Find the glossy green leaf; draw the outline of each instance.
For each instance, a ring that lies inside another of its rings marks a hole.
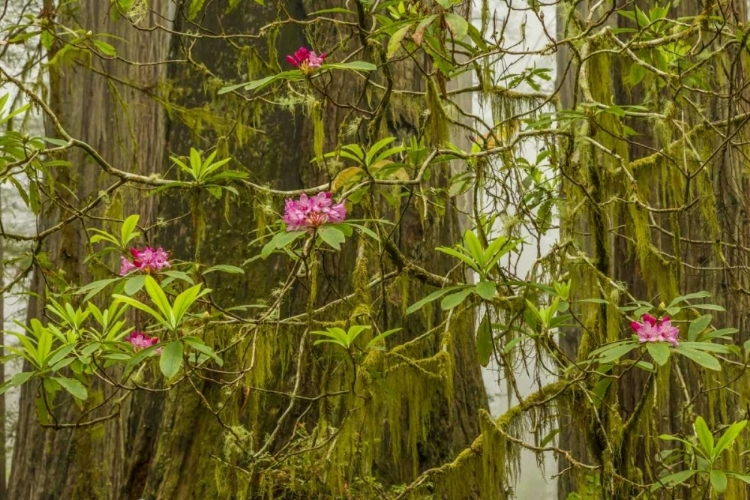
[[[669,358],[670,353],[668,345],[664,342],[650,342],[646,344],[647,350],[651,356],[654,361],[660,366],[665,365]]]
[[[438,299],[446,294],[459,288],[460,287],[450,287],[441,289],[434,292],[416,302],[407,308],[406,315],[411,314],[417,311],[421,308],[428,303]]]
[[[81,382],[75,379],[63,377],[52,377],[52,380],[56,381],[59,385],[76,398],[83,401],[87,399],[88,394],[86,389]]]
[[[202,271],[203,275],[218,271],[230,274],[244,274],[244,270],[239,267],[230,265],[216,265]]]
[[[352,62],[341,63],[337,63],[325,64],[324,68],[337,69],[353,70],[362,71],[373,71],[377,69],[377,66],[371,63],[362,61],[350,61]]]
[[[318,230],[318,234],[324,242],[325,242],[329,245],[336,250],[340,250],[341,246],[340,245],[345,242],[345,237],[344,233],[340,230],[336,228],[328,226],[321,226]]]
[[[477,334],[476,348],[479,362],[482,366],[488,366],[493,350],[494,341],[493,340],[493,332],[489,313],[485,313],[483,318],[479,326]]]
[[[140,291],[143,287],[145,283],[145,275],[137,275],[127,279],[123,290],[127,295],[131,296],[135,294]]]
[[[696,340],[697,336],[710,325],[712,319],[712,315],[704,315],[697,319],[691,322],[688,332],[688,340],[692,341]]]
[[[161,372],[168,380],[174,377],[180,369],[182,363],[183,349],[183,344],[179,341],[174,341],[164,345],[159,364]]]
[[[747,425],[747,420],[743,420],[732,424],[723,434],[716,443],[713,452],[713,460],[718,459],[722,452],[731,447],[734,442]]]
[[[496,291],[496,283],[489,281],[480,281],[475,287],[477,294],[482,298],[486,300],[491,300],[494,298]]]
[[[694,425],[695,432],[702,449],[706,452],[706,456],[710,457],[713,455],[714,445],[714,441],[713,436],[702,416],[697,416]]]
[[[461,291],[447,296],[441,302],[441,308],[444,310],[449,310],[454,308],[461,304],[471,293],[473,289],[466,289]]]
[[[674,349],[678,353],[687,357],[705,368],[716,371],[721,371],[721,366],[718,360],[715,357],[705,352],[680,345]]]
[[[718,470],[710,470],[710,481],[713,488],[716,492],[722,493],[726,490],[727,486],[727,478],[726,474],[722,471]]]

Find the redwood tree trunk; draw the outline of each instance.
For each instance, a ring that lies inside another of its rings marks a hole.
[[[315,185],[326,176],[310,167],[312,128],[301,112],[263,110],[262,124],[252,123],[253,109],[228,98],[217,97],[213,77],[242,82],[248,75],[226,40],[172,36],[160,30],[134,30],[126,21],[110,22],[108,1],[84,0],[74,17],[85,29],[115,34],[129,43],[112,42],[124,60],[147,62],[190,58],[190,63],[132,66],[120,61],[93,61],[93,65],[114,79],[97,74],[80,64],[52,74],[51,92],[53,107],[70,134],[87,142],[124,170],[141,173],[159,172],[173,177],[167,154],[186,155],[190,147],[205,148],[216,145],[248,169],[253,181],[283,190]],[[13,499],[89,498],[93,499],[254,498],[259,494],[230,468],[222,467],[227,431],[188,383],[166,393],[135,393],[120,407],[118,416],[92,428],[49,430],[41,429],[35,416],[35,387],[24,386],[10,488]],[[148,234],[149,242],[174,249],[174,257],[200,261],[205,265],[224,263],[240,265],[258,251],[247,246],[262,214],[253,193],[243,193],[241,200],[230,200],[226,219],[223,202],[204,194],[198,202],[205,212],[206,232],[202,238],[188,217]],[[454,399],[451,408],[436,400],[439,407],[429,425],[429,439],[420,447],[420,468],[432,466],[461,449],[479,433],[476,412],[487,404],[474,348],[472,321],[458,323],[455,339]],[[268,297],[288,270],[284,261],[274,258],[245,266],[245,275],[210,281],[218,302],[224,305],[247,304]],[[242,2],[228,15],[225,2],[208,2],[199,22],[216,33],[254,33],[277,15],[276,5]],[[458,240],[458,225],[455,215],[423,225],[411,207],[396,242],[411,257],[418,258],[423,251]],[[135,191],[106,209],[113,218],[139,211],[143,226],[154,224],[160,215],[168,219],[189,213],[193,194],[174,194],[145,198]],[[81,263],[89,248],[80,224],[74,224],[48,242],[47,252],[74,283],[102,277]],[[232,425],[253,426],[261,437],[272,428],[274,414],[287,400],[264,398],[262,408],[248,408],[239,390],[226,413]],[[351,290],[351,276],[340,271],[354,267],[354,242],[350,250],[322,265],[330,279],[322,288],[320,302]],[[85,200],[100,189],[97,168],[83,155],[74,155],[72,174],[57,181],[71,184],[78,197]],[[141,26],[163,25],[174,16],[177,29],[194,30],[183,14],[174,15],[168,0],[153,0]],[[278,60],[306,42],[299,27],[284,26],[275,45]],[[333,148],[344,110],[325,108],[327,148]],[[387,482],[411,477],[410,464],[381,464],[377,473]],[[332,6],[330,2],[308,6],[296,1],[285,5],[290,15],[303,20],[307,12]],[[75,422],[81,413],[66,402],[55,415],[63,422]],[[417,126],[405,116],[390,125],[392,133],[403,135]],[[424,332],[426,321],[410,319],[401,340]],[[197,387],[211,403],[221,396],[220,387],[198,382]],[[289,380],[282,379],[280,366],[274,365],[271,385],[284,390]],[[43,317],[44,303],[31,298],[28,317]],[[269,54],[265,38],[248,44],[265,59]],[[43,225],[52,225],[60,216],[51,205],[42,217]],[[430,292],[422,286],[411,288],[411,300]],[[38,272],[33,290],[42,294],[45,285]],[[346,96],[346,82],[336,84],[337,98]],[[111,388],[99,387],[98,401],[111,395]],[[446,272],[449,264],[441,260],[432,272]],[[290,311],[304,302],[304,290],[299,290],[300,302],[289,305]],[[312,386],[320,381],[316,371],[306,382]],[[410,81],[409,74],[396,75],[399,82]],[[401,320],[384,318],[392,328]],[[153,96],[168,100],[164,107]],[[387,308],[393,315],[399,308],[392,305]],[[265,130],[257,134],[251,126]]]
[[[747,196],[748,176],[741,159],[745,146],[722,146],[718,136],[707,133],[696,139],[696,148],[702,153],[719,149],[722,153],[709,158],[707,168],[714,176],[708,181],[717,205],[709,215],[698,204],[678,213],[658,213],[653,216],[654,223],[668,232],[651,227],[649,241],[657,250],[673,257],[645,256],[635,247],[645,239],[637,233],[635,218],[648,212],[638,207],[632,210],[622,207],[617,212],[600,209],[613,219],[606,228],[607,235],[598,243],[592,218],[584,216],[573,220],[566,229],[598,264],[602,272],[625,285],[628,292],[640,300],[669,303],[674,296],[705,290],[713,294],[712,302],[724,306],[728,312],[714,315],[713,324],[716,328],[733,327],[745,331],[747,306],[746,277],[738,271],[749,262],[747,254],[750,200]],[[658,434],[692,435],[692,420],[684,419],[685,389],[698,396],[694,402],[696,414],[703,416],[713,429],[746,417],[732,409],[731,397],[719,396],[715,391],[701,394],[701,389],[727,383],[732,377],[727,370],[716,376],[681,357],[673,357],[665,384],[658,385],[658,404],[646,403],[646,419],[658,423]],[[654,208],[663,209],[679,206],[700,195],[694,183],[691,189],[680,190],[666,185],[660,169],[668,169],[667,159],[633,170],[640,195]],[[605,95],[599,101],[620,105],[641,104],[647,95],[643,85],[628,88],[624,82],[631,61],[626,57],[608,57],[609,74],[593,83],[601,86],[597,91]],[[624,122],[641,134],[631,138],[630,144],[620,139],[612,149],[631,163],[660,151],[668,158],[669,141],[657,133],[652,123],[641,118]],[[649,435],[636,434],[623,442],[621,471],[642,469],[646,482],[654,480],[657,472],[650,457],[659,452]],[[725,92],[746,83],[744,64],[748,62],[729,49],[726,54],[713,59],[709,79],[712,90]],[[577,416],[562,414],[560,447],[572,450],[575,459],[591,463],[598,445],[590,429],[572,425]],[[727,135],[738,132],[727,118],[748,111],[741,100],[692,95],[696,103],[704,108],[707,117]],[[648,387],[648,373],[633,369],[618,385],[615,402],[623,421],[632,415]],[[601,182],[591,191],[602,201],[620,188],[619,181],[604,167],[611,158],[597,150],[593,169]],[[583,96],[574,94],[573,78],[578,78],[580,69],[573,63],[573,69],[560,84],[563,107],[570,110]],[[745,1],[731,1],[721,5],[722,13],[732,23],[743,22],[748,13]],[[562,500],[581,488],[584,476],[568,474],[561,478],[557,497]],[[699,15],[704,7],[696,2],[681,2],[670,10],[669,19]],[[560,342],[572,357],[580,352],[581,329],[570,329]],[[634,28],[635,24],[623,16],[612,15],[607,24],[620,28]],[[640,0],[626,8],[631,11],[637,6],[645,13],[660,2]],[[569,51],[558,51],[558,68],[565,68],[571,62]],[[747,494],[741,485],[731,483],[726,498]],[[678,118],[695,125],[689,106],[685,106]],[[558,16],[558,36],[564,37],[568,20]],[[579,4],[577,13],[584,19],[588,13],[585,4]],[[738,346],[745,340],[740,332],[735,340]],[[561,458],[560,471],[571,465]],[[694,168],[696,163],[690,159],[684,168]],[[709,221],[713,217],[718,231],[714,232]],[[684,388],[678,377],[677,369],[686,382]],[[597,322],[597,327],[604,331],[608,325]],[[590,67],[596,64],[596,57],[586,62]],[[665,90],[664,100],[675,98]],[[603,129],[612,124],[596,123]],[[714,244],[720,240],[726,243],[718,247]],[[595,176],[586,171],[582,176]]]

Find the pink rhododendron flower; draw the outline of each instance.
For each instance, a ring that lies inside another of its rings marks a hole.
[[[287,199],[283,219],[287,226],[287,231],[294,231],[309,228],[316,228],[327,223],[335,223],[344,221],[346,217],[346,209],[343,201],[337,204],[333,204],[330,192],[322,192],[310,198],[306,194],[302,194],[298,200]]]
[[[658,320],[649,314],[644,314],[641,319],[641,322],[633,321],[630,325],[637,335],[640,342],[670,342],[673,346],[677,346],[678,342],[677,338],[679,334],[679,329],[671,324],[671,320],[668,315]]]
[[[126,275],[132,271],[137,269],[137,268],[131,261],[124,257],[121,257],[121,264],[120,273],[121,277]]]
[[[324,53],[318,55],[313,51],[311,51],[305,47],[301,47],[292,55],[287,55],[286,60],[291,64],[306,73],[310,72],[315,69],[320,68],[326,56]]]
[[[169,256],[165,250],[161,247],[154,249],[148,246],[141,250],[134,248],[129,249],[133,258],[132,262],[124,257],[122,259],[120,273],[123,276],[135,270],[139,270],[148,273],[152,271],[158,271],[164,268],[170,267]]]
[[[133,331],[125,337],[125,341],[130,343],[134,348],[135,351],[148,348],[158,343],[159,339],[156,337],[151,337],[143,332]],[[161,347],[155,351],[159,354],[161,351]]]

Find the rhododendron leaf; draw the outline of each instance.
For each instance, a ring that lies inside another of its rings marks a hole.
[[[165,275],[177,279],[184,281],[191,285],[195,284],[193,279],[186,273],[181,271],[169,270],[162,273]]]
[[[17,373],[6,383],[0,386],[0,394],[5,393],[8,389],[20,386],[25,383],[32,378],[36,373],[32,371],[23,371],[18,373]]]
[[[90,230],[96,234],[90,238],[90,243],[97,243],[101,241],[107,241],[113,243],[119,247],[120,243],[115,237],[103,231],[93,228]]]
[[[348,222],[347,225],[351,227],[355,227],[360,233],[368,236],[376,241],[380,241],[379,237],[375,232],[363,225]]]
[[[220,95],[228,93],[234,91],[243,87],[247,84],[245,83],[239,83],[241,84],[236,84],[219,89],[218,94]]]
[[[684,343],[675,347],[675,351],[689,358],[705,368],[716,371],[721,371],[721,366],[718,360],[714,357],[706,352],[697,350],[683,345]]]
[[[711,339],[722,338],[727,340],[731,340],[730,336],[740,331],[736,328],[724,328],[716,330],[705,332],[699,336],[700,341],[713,340]]]
[[[137,275],[126,280],[125,285],[123,290],[127,295],[131,296],[135,294],[140,291],[143,287],[145,282],[145,275]]]
[[[706,453],[709,458],[713,454],[714,441],[713,436],[707,425],[702,417],[698,415],[694,423],[694,428],[699,442],[701,446]]]
[[[407,308],[406,315],[410,314],[422,308],[426,304],[435,300],[450,292],[459,288],[458,286],[454,286],[438,290],[430,294],[426,297],[416,302]]]
[[[722,312],[725,311],[725,308],[719,305],[713,304],[692,304],[694,305],[689,306],[696,309],[700,309],[716,311]]]
[[[726,474],[722,471],[718,470],[710,470],[710,481],[713,488],[716,492],[722,493],[726,490],[727,486],[727,478]]]
[[[348,335],[349,343],[353,343],[360,334],[366,330],[370,329],[372,327],[368,325],[354,325],[349,328]]]
[[[354,70],[361,71],[373,71],[377,69],[377,66],[371,63],[362,61],[350,61],[352,62],[340,63],[333,63],[324,65],[325,68],[336,69]]]
[[[588,299],[582,299],[578,300],[578,302],[585,303],[599,304],[604,305],[608,305],[609,303],[607,300],[595,298],[590,298]]]
[[[389,336],[402,330],[402,328],[395,328],[381,333],[370,340],[366,347],[367,350],[377,347],[379,343]]]
[[[201,272],[205,275],[209,273],[218,271],[231,274],[244,274],[244,270],[239,267],[230,265],[215,265]]]
[[[712,319],[712,315],[704,315],[699,318],[691,322],[688,333],[688,338],[690,341],[694,341],[700,333],[706,329],[710,324]]]
[[[182,343],[179,341],[174,341],[163,345],[163,349],[159,363],[161,371],[165,377],[168,380],[174,377],[180,369],[182,363],[183,347]]]
[[[472,292],[472,287],[447,296],[441,300],[441,308],[444,310],[449,310],[454,308],[461,304]]]
[[[268,257],[275,249],[282,249],[286,247],[294,241],[306,233],[306,231],[290,231],[288,232],[280,232],[274,235],[274,236],[263,248],[261,252],[261,257],[264,259]]]
[[[477,236],[473,231],[467,230],[464,234],[464,241],[466,244],[466,248],[473,259],[481,266],[484,262],[484,251],[482,245]]]
[[[168,329],[172,328],[167,318],[164,317],[156,311],[150,307],[133,298],[123,295],[115,294],[112,296],[116,301],[124,303],[130,306],[140,310],[148,314],[158,321],[164,326]]]
[[[337,192],[351,182],[357,179],[364,172],[362,168],[358,167],[348,167],[339,172],[335,178],[331,185],[331,192]]]
[[[76,398],[83,401],[87,399],[88,394],[86,389],[81,382],[75,379],[68,378],[64,377],[52,377],[52,380],[56,381],[58,384]]]
[[[494,343],[493,340],[492,327],[489,313],[485,313],[479,326],[477,334],[476,347],[478,360],[481,365],[486,367],[489,363],[493,348]]]
[[[371,165],[375,156],[382,149],[389,144],[395,140],[395,137],[387,137],[375,143],[368,151],[365,158],[365,164]]]
[[[345,237],[349,237],[353,234],[353,230],[352,226],[348,223],[338,223],[334,224],[327,224],[326,227],[333,228],[337,229],[343,233]]]
[[[432,14],[421,21],[417,26],[412,36],[412,40],[418,45],[421,45],[423,40],[425,31],[439,16],[436,14]]]
[[[669,358],[669,349],[668,345],[664,342],[650,342],[646,344],[647,350],[655,362],[660,366],[665,365]]]
[[[661,488],[666,487],[671,487],[683,483],[689,479],[694,475],[700,471],[696,470],[687,470],[672,474],[662,477],[651,487],[651,491],[655,491]]]
[[[351,10],[339,7],[334,8],[329,8],[316,11],[306,15],[310,17],[317,15],[328,14],[332,13],[353,14],[357,14],[356,12]]]
[[[401,43],[412,26],[412,22],[402,27],[397,30],[391,37],[388,42],[386,56],[389,60],[397,53],[401,46]]]
[[[179,326],[182,321],[182,319],[188,310],[197,299],[211,291],[210,289],[205,289],[201,291],[203,284],[198,284],[179,294],[174,300],[174,304],[171,308],[171,316],[174,322],[175,328]]]
[[[711,297],[711,293],[707,291],[700,291],[696,292],[682,296],[677,297],[671,301],[668,307],[671,307],[683,302],[700,298],[706,298]]]
[[[147,292],[152,301],[157,307],[163,316],[169,323],[169,327],[172,331],[176,326],[175,316],[172,308],[164,292],[158,282],[150,276],[146,276],[144,285]]]
[[[468,21],[463,17],[455,13],[446,13],[444,18],[450,30],[454,37],[458,40],[463,40],[467,36],[468,32]]]
[[[731,353],[730,346],[720,344],[716,344],[709,342],[682,342],[680,345],[686,348],[691,349],[702,351],[721,353]]]
[[[480,297],[486,300],[491,300],[494,298],[496,291],[496,286],[494,282],[488,281],[480,281],[475,287],[476,291]]]
[[[469,257],[465,255],[459,251],[449,247],[437,247],[436,250],[459,259],[475,271],[479,272],[479,268],[477,264]]]
[[[325,331],[316,331],[310,332],[317,335],[321,335],[330,338],[326,339],[317,340],[313,345],[318,345],[322,343],[334,343],[343,347],[347,349],[350,345],[349,338],[349,334],[342,329],[337,327],[330,327]]]
[[[123,248],[134,238],[140,234],[135,230],[139,219],[139,215],[135,214],[137,215],[132,215],[125,219],[122,225],[121,230],[121,243]]]
[[[736,473],[730,472],[725,472],[728,477],[742,481],[748,484],[750,484],[750,475]]]
[[[615,345],[611,348],[600,351],[598,362],[604,364],[608,364],[618,360],[626,354],[636,348],[639,344],[632,342],[627,342],[619,345]]]
[[[83,302],[89,302],[91,298],[95,296],[109,285],[116,282],[120,280],[120,278],[113,278],[109,279],[98,280],[81,287],[77,290],[76,290],[75,294],[81,294],[85,293],[88,294],[84,297]]]
[[[713,458],[714,460],[718,459],[722,452],[731,447],[735,440],[746,426],[747,424],[747,420],[743,420],[732,424],[723,434],[717,442],[714,448]]]
[[[336,250],[340,250],[341,246],[340,245],[345,242],[346,239],[344,233],[340,230],[336,228],[328,226],[323,226],[318,229],[318,234],[321,238],[326,243]]]
[[[192,0],[189,8],[188,15],[188,19],[191,21],[195,19],[202,8],[204,4],[205,0]]]
[[[136,366],[145,359],[150,356],[154,354],[157,350],[163,348],[162,344],[158,343],[147,348],[137,351],[130,359],[125,368],[125,373],[131,368]]]
[[[194,349],[198,351],[215,360],[219,366],[223,366],[223,360],[216,354],[214,350],[203,342],[200,338],[193,336],[187,336],[182,338],[183,343],[184,342]]]
[[[71,345],[66,345],[59,348],[54,353],[47,362],[47,366],[54,366],[74,350],[76,346],[75,344],[69,344]]]

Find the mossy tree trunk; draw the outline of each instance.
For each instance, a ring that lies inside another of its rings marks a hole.
[[[159,29],[135,30],[126,21],[111,22],[109,2],[87,0],[79,3],[76,12],[60,13],[67,21],[74,19],[87,29],[114,34],[125,40],[112,42],[123,61],[149,62],[188,59],[182,63],[133,65],[120,61],[81,58],[51,75],[51,103],[69,133],[95,147],[104,157],[125,171],[174,177],[166,154],[186,155],[191,145],[202,150],[216,146],[221,154],[230,154],[249,172],[253,182],[284,190],[316,185],[330,173],[311,165],[314,131],[302,110],[260,109],[237,98],[215,94],[224,81],[239,80],[275,71],[259,61],[271,58],[283,64],[283,56],[306,44],[302,30],[293,24],[248,43],[239,52],[234,40],[196,36],[171,36]],[[206,381],[180,385],[168,392],[137,392],[124,401],[116,417],[86,429],[41,429],[35,415],[36,388],[24,386],[10,486],[11,499],[89,498],[94,499],[259,498],[257,477],[248,480],[235,466],[246,465],[233,451],[226,426],[241,426],[254,434],[249,443],[255,445],[270,432],[288,400],[283,397],[263,396],[249,390],[254,381],[269,389],[289,391],[291,348],[301,332],[292,330],[258,341],[259,356],[270,359],[266,374],[229,388],[231,395],[219,418],[204,405],[222,400],[227,390]],[[141,213],[141,225],[152,227],[147,241],[174,250],[174,257],[208,265],[222,263],[239,265],[259,251],[248,246],[278,201],[256,192],[243,192],[240,198],[217,200],[205,193],[171,193],[145,198],[135,189],[103,206],[100,213],[116,219],[133,212]],[[422,470],[450,457],[480,433],[476,413],[487,404],[474,349],[473,320],[454,321],[451,383],[454,395],[448,407],[440,397],[427,396],[434,408],[415,457],[390,463],[387,459],[375,462],[373,474],[385,482],[410,479],[414,462]],[[208,281],[222,306],[253,303],[271,296],[290,269],[281,258],[247,264],[244,275]],[[393,240],[407,257],[416,259],[437,245],[455,242],[460,236],[456,214],[450,209],[442,220],[421,221],[415,206],[405,205],[402,225]],[[253,34],[277,16],[277,5],[242,2],[228,14],[226,2],[209,2],[200,14],[201,33]],[[321,304],[356,290],[350,271],[358,265],[370,271],[393,264],[385,253],[359,260],[356,239],[339,257],[323,259],[317,302]],[[45,250],[71,283],[81,283],[113,272],[82,264],[89,250],[84,229],[78,222],[47,241]],[[381,304],[373,314],[383,325],[404,327],[401,340],[414,337],[440,321],[438,310],[424,318],[401,321],[401,303],[429,294],[428,286],[413,285],[389,289],[393,304]],[[103,188],[97,168],[84,154],[71,157],[70,175],[56,180],[70,185],[80,200],[89,199]],[[176,30],[197,30],[168,0],[154,0],[140,26],[147,29],[174,17]],[[311,354],[306,360],[305,394],[321,393],[333,377],[330,365]],[[382,130],[405,137],[417,128],[418,104],[392,113]],[[335,148],[347,110],[331,106],[323,109],[325,148]],[[307,12],[335,6],[332,2],[289,2],[285,7],[291,16],[303,20]],[[81,414],[70,402],[61,400],[55,416],[62,422],[75,422]],[[406,403],[401,427],[389,430],[393,440],[421,432],[410,428]],[[342,80],[331,84],[332,93],[341,103],[352,94],[353,85]],[[297,313],[307,300],[305,286],[300,286],[286,312]],[[61,212],[49,201],[41,222],[48,227],[60,219]],[[207,331],[217,346],[225,344],[236,331]],[[306,421],[313,422],[325,407],[299,408],[293,418],[307,412]],[[404,73],[394,75],[397,83],[408,87],[414,68],[404,64]],[[29,317],[43,317],[44,302],[31,298]],[[102,387],[91,397],[98,403],[113,395],[110,387]],[[448,261],[429,263],[437,275],[450,269]],[[36,273],[33,291],[44,292],[43,273]],[[347,141],[356,142],[365,136],[362,129]],[[174,221],[156,228],[158,217]],[[391,457],[387,440],[381,457]],[[351,314],[349,304],[336,312]],[[289,342],[283,351],[273,346]]]
[[[693,108],[668,89],[657,90],[654,78],[635,85],[628,84],[634,62],[628,57],[603,54],[587,58],[585,73],[572,58],[572,71],[560,82],[562,107],[569,109],[588,98],[574,79],[588,78],[588,89],[598,102],[620,105],[638,105],[661,96],[664,121],[627,118],[621,121],[639,133],[625,141],[620,120],[605,116],[583,131],[612,151],[612,155],[584,148],[581,141],[569,167],[599,202],[624,191],[629,181],[614,173],[619,166],[632,171],[637,192],[653,209],[633,205],[613,209],[589,206],[588,212],[565,221],[568,232],[594,261],[603,275],[610,276],[638,300],[668,303],[676,296],[704,290],[712,293],[712,302],[726,308],[726,313],[714,313],[712,323],[716,328],[733,327],[740,329],[735,339],[738,346],[746,340],[747,278],[743,270],[748,262],[748,174],[742,158],[747,148],[739,143],[723,144],[719,136],[706,133],[692,139],[697,157],[683,154],[682,136],[669,120],[681,121],[691,128],[709,120],[725,135],[747,136],[730,117],[747,112],[739,85],[747,71],[748,58],[730,49],[711,60],[704,74],[713,92],[724,92],[724,97],[694,94],[690,97],[704,116],[696,116]],[[709,389],[737,382],[730,367],[717,375],[677,355],[657,377],[634,369],[619,382],[607,403],[619,408],[620,419],[610,425],[620,426],[638,412],[633,425],[624,432],[621,452],[613,465],[624,477],[640,468],[644,482],[654,481],[657,473],[653,458],[660,446],[654,436],[660,434],[692,435],[693,414],[702,415],[713,429],[745,418],[744,412],[726,392]],[[628,330],[621,334],[616,312],[603,306],[586,326],[601,333],[601,340],[582,346],[583,331],[575,328],[564,332],[561,344],[571,356],[585,357],[599,342],[610,342],[631,334]],[[591,421],[588,428],[573,415],[561,415],[561,448],[570,449],[577,460],[592,462],[604,449]],[[748,5],[742,0],[710,6],[730,23],[744,23]],[[563,499],[583,486],[584,476],[569,473],[561,478],[557,498]],[[700,15],[705,5],[695,2],[682,2],[669,10],[669,19]],[[558,16],[558,37],[573,26],[572,18],[584,19],[589,13],[581,3],[577,10],[559,9],[570,17]],[[637,28],[626,16],[612,15],[606,23],[614,28]],[[586,277],[575,276],[589,285],[579,288],[580,298],[600,294]],[[647,13],[661,2],[641,0],[626,8],[634,12],[635,6]],[[744,498],[746,492],[741,484],[730,484],[726,498]],[[558,52],[558,68],[571,64],[571,52]],[[741,461],[734,452],[727,457],[725,467],[739,467]],[[689,182],[675,173],[675,164],[693,173]],[[622,298],[614,288],[604,285],[605,299]],[[737,397],[745,397],[747,385],[739,381]],[[559,470],[566,470],[571,464],[562,458]],[[592,46],[591,52],[605,47],[605,43]],[[681,205],[687,209],[669,211]],[[697,315],[676,318],[695,319]]]

